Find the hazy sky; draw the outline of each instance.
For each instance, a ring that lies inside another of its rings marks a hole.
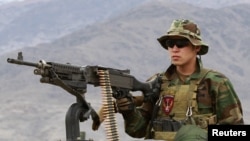
[[[2,4],[15,1],[25,1],[23,0],[0,0],[0,4]]]

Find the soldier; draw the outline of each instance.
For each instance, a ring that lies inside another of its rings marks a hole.
[[[167,33],[158,39],[159,42],[162,47],[167,50],[171,59],[171,64],[165,72],[159,73],[150,78],[149,81],[159,77],[161,81],[159,97],[143,102],[141,106],[136,106],[135,100],[132,100],[128,98],[118,99],[116,100],[118,112],[121,113],[125,121],[125,132],[132,137],[139,138],[174,141],[173,140],[179,141],[184,140],[207,140],[207,129],[209,124],[243,124],[243,113],[241,103],[230,81],[226,76],[219,72],[211,69],[203,68],[201,60],[201,55],[205,55],[208,51],[208,45],[203,42],[198,26],[190,20],[179,19],[173,21]]]

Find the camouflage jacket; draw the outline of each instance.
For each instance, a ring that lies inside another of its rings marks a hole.
[[[202,89],[198,89],[197,96],[197,102],[199,107],[200,106],[204,108],[198,108],[198,114],[203,114],[212,113],[216,115],[217,119],[216,118],[217,124],[244,124],[243,117],[243,113],[241,103],[235,91],[231,82],[226,76],[219,72],[211,70],[199,84],[202,85]],[[154,104],[156,103],[152,102],[144,102],[142,105],[136,108],[130,113],[122,113],[123,117],[125,121],[125,132],[132,137],[139,138],[145,137],[147,133],[147,129],[149,125],[152,116]],[[167,70],[167,71],[163,73],[170,81],[171,85],[178,85],[180,82],[175,70],[176,69],[174,65],[171,65]],[[184,83],[189,84],[191,79],[196,78],[202,77],[200,71],[202,68],[202,64],[197,61],[197,71],[190,76]],[[210,99],[210,106],[207,102],[206,98]]]

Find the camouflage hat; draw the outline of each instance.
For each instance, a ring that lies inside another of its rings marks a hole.
[[[208,45],[203,42],[200,34],[200,30],[196,24],[189,20],[179,19],[173,21],[166,35],[164,35],[157,39],[160,43],[163,48],[167,49],[166,44],[165,46],[166,40],[167,40],[173,36],[178,36],[187,38],[194,46],[201,46],[201,50],[197,53],[200,55],[203,55],[207,53],[208,51]]]

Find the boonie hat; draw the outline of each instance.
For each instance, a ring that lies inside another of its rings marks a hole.
[[[195,46],[201,46],[201,50],[198,53],[198,55],[203,55],[207,53],[209,48],[207,44],[202,41],[200,30],[197,25],[193,22],[189,20],[182,19],[178,19],[173,21],[169,29],[166,34],[157,39],[163,48],[168,49],[168,48],[166,45],[166,41],[172,37],[174,36],[178,36],[186,38]]]

